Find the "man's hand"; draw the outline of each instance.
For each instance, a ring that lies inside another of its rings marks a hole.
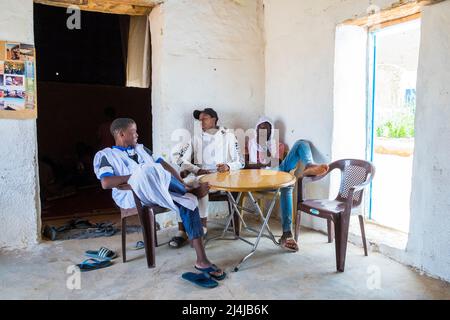
[[[211,172],[210,170],[200,169],[197,173],[198,176],[203,175],[210,174]]]
[[[192,193],[200,199],[207,195],[210,189],[209,183],[205,182],[207,183],[200,183],[198,187],[191,190],[190,192]]]
[[[221,173],[230,171],[230,167],[226,164],[218,164],[217,167],[218,172],[220,172]]]
[[[183,179],[187,177],[190,173],[189,171],[185,170],[184,170],[180,173],[180,177]]]

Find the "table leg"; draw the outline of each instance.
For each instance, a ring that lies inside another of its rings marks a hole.
[[[241,259],[234,269],[235,272],[238,271],[243,262],[252,256],[255,252],[258,246],[260,240],[263,235],[269,238],[277,245],[279,245],[270,229],[268,223],[277,199],[279,195],[279,188],[275,193],[267,210],[266,216],[265,217],[258,203],[251,192],[247,192],[254,205],[254,209],[244,208],[247,211],[257,213],[263,219],[263,223],[260,229],[256,230],[248,227],[243,218],[239,213],[240,212],[238,204],[242,194],[241,192],[235,200],[230,191],[227,193],[229,201],[232,205],[232,209],[226,220],[226,224],[221,235],[211,238],[206,240],[205,245],[211,240],[232,240],[239,239],[247,243],[252,246],[251,252]],[[237,223],[234,219],[239,219],[245,228],[256,233],[257,237],[255,244],[243,238],[237,233],[235,228],[233,228],[234,239],[224,238],[229,228],[232,220],[235,227]],[[269,236],[264,234],[265,229],[267,229]]]
[[[231,221],[233,221],[233,226],[236,226],[234,219],[235,219],[235,210],[236,202],[240,202],[239,201],[243,193],[239,193],[237,198],[235,200],[234,198],[230,192],[227,192],[228,197],[229,201],[232,205],[232,209],[230,213],[229,211],[229,215],[226,220],[225,226],[223,230],[221,235],[207,239],[204,244],[206,245],[209,241],[214,240],[220,240],[218,239],[225,240],[233,240],[225,238],[225,236],[229,228]],[[236,228],[234,228],[234,238],[232,239],[236,239],[240,237],[236,234]],[[239,214],[236,215],[240,216]]]
[[[259,206],[257,202],[254,198],[251,192],[250,192],[248,193],[250,198],[254,204],[256,209],[263,221],[267,220],[267,215],[265,218],[262,211]],[[269,218],[274,207],[279,194],[279,190],[276,191],[269,206],[268,214]],[[269,238],[277,245],[279,245],[279,243],[275,238],[273,234],[270,229],[269,225],[267,223],[266,227],[268,232],[270,236]]]
[[[235,214],[233,218],[238,218],[247,230],[248,227],[243,218],[240,214],[239,215],[240,211],[238,205],[240,198],[242,195],[242,193],[239,193],[239,195],[237,199],[235,201],[230,192],[227,192],[229,198],[233,208],[233,211]],[[246,210],[244,211],[248,211],[250,210]],[[237,236],[239,236],[238,233]],[[236,214],[237,212],[237,216]]]
[[[255,206],[262,217],[264,222],[258,234],[257,240],[256,240],[250,253],[243,258],[241,260],[238,264],[234,269],[235,272],[237,272],[242,264],[244,262],[254,254],[256,250],[262,235],[265,229],[267,228],[273,242],[277,245],[279,245],[272,233],[271,232],[268,223],[269,220],[277,199],[279,190],[278,189],[272,200],[267,212],[266,217],[264,217],[258,204],[254,199],[253,195],[249,192],[248,191],[249,196],[252,200],[254,202]]]

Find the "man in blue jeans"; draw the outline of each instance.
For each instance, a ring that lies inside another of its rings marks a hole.
[[[304,166],[303,176],[312,176],[323,175],[327,173],[329,169],[328,164],[315,164],[313,160],[311,149],[309,142],[305,140],[298,140],[284,159],[279,166],[273,166],[272,163],[279,163],[283,156],[280,151],[281,149],[279,143],[274,137],[273,123],[269,118],[263,117],[257,122],[255,136],[249,140],[247,148],[246,165],[246,169],[259,169],[264,168],[288,172],[296,168],[299,160]],[[280,200],[281,208],[281,218],[283,233],[280,239],[281,246],[287,250],[294,252],[298,251],[298,246],[292,234],[293,190],[294,186],[282,188]]]

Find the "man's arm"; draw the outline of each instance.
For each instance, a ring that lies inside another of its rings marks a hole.
[[[175,163],[179,166],[180,166],[181,170],[186,170],[195,174],[197,174],[200,169],[201,168],[197,166],[192,163],[191,162],[193,151],[192,142],[188,142],[188,143],[179,146],[176,151],[172,154],[172,158]]]
[[[229,137],[226,137],[232,140],[231,141],[229,145],[230,150],[229,151],[231,157],[230,161],[225,164],[228,165],[228,166],[230,170],[238,170],[244,168],[245,164],[245,161],[240,150],[240,147],[237,139],[235,135],[231,133],[229,133]]]
[[[175,178],[183,184],[185,183],[179,174],[170,164],[163,160],[161,160],[160,163],[166,171],[170,172]]]
[[[131,175],[127,175],[125,176],[108,176],[101,178],[101,184],[103,189],[110,189],[118,187],[119,185],[126,184],[128,181]]]

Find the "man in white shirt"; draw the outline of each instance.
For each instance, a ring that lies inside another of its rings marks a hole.
[[[216,112],[211,108],[207,108],[203,110],[194,110],[193,117],[197,120],[201,121],[202,131],[200,135],[195,135],[190,141],[176,149],[172,155],[172,159],[180,168],[185,184],[191,187],[195,187],[198,185],[200,176],[214,172],[224,172],[242,169],[245,165],[245,161],[242,155],[238,141],[234,133],[223,127],[217,126],[218,116]],[[205,235],[207,230],[208,204],[208,194],[204,197],[199,199],[199,211]],[[170,246],[176,248],[181,247],[185,242],[187,238],[183,226],[179,218],[179,233],[169,243]]]
[[[135,202],[132,193],[121,189],[122,185],[129,184],[144,205],[156,205],[176,211],[184,223],[193,248],[195,249],[197,257],[195,269],[205,272],[215,279],[222,280],[226,273],[208,260],[202,240],[203,232],[197,205],[197,197],[204,197],[207,192],[203,185],[197,190],[186,188],[176,170],[149,149],[137,143],[138,139],[137,127],[134,120],[127,118],[118,118],[112,122],[110,131],[115,140],[115,146],[98,151],[93,162],[95,174],[100,181],[103,189],[112,189],[112,198],[120,208],[135,208]]]

